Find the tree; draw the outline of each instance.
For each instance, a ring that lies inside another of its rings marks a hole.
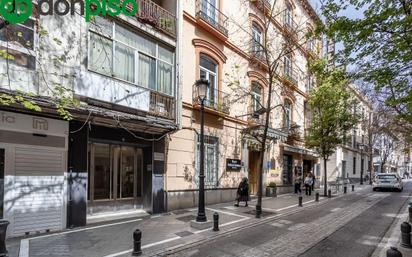
[[[411,78],[412,62],[412,2],[408,0],[373,0],[369,1],[359,0],[344,0],[340,1],[326,0],[322,5],[322,11],[328,23],[328,28],[321,24],[318,28],[336,41],[343,43],[344,48],[337,53],[337,60],[342,63],[351,65],[355,67],[350,75],[355,79],[360,79],[374,86],[374,90],[383,98],[385,104],[391,107],[397,114],[396,119],[404,125],[408,134],[412,134],[412,82]],[[344,16],[346,12],[355,10],[362,16],[357,18],[349,18]]]
[[[251,56],[249,63],[254,69],[259,71],[260,77],[256,80],[266,86],[264,96],[257,98],[251,87],[242,83],[249,80],[246,76],[238,78],[238,74],[244,74],[240,65],[236,64],[232,74],[226,74],[228,80],[227,84],[233,92],[232,97],[234,103],[248,103],[252,102],[253,108],[248,109],[248,113],[237,116],[259,116],[258,121],[243,131],[258,142],[259,153],[258,189],[258,200],[256,206],[256,217],[260,217],[262,205],[264,159],[265,152],[270,142],[269,131],[277,121],[283,126],[284,108],[283,99],[284,95],[293,95],[299,76],[290,59],[287,64],[284,59],[296,51],[306,52],[308,41],[316,39],[308,37],[307,18],[302,18],[298,21],[294,20],[293,15],[285,10],[282,2],[276,0],[271,3],[264,0],[249,1],[243,0],[239,11],[245,10],[246,23],[242,23],[239,19],[234,18],[229,21],[236,25],[239,33],[243,33],[244,37],[236,43],[238,47],[245,49]],[[250,30],[249,6],[253,6],[260,15],[261,21],[258,25],[259,33]],[[279,129],[287,131],[294,128],[293,123]],[[275,114],[275,110],[281,112]],[[314,41],[310,42],[315,45]]]
[[[312,111],[312,117],[310,126],[305,138],[307,147],[314,149],[323,160],[324,170],[324,195],[327,196],[327,161],[331,155],[335,152],[337,146],[343,142],[346,134],[358,121],[356,114],[352,112],[350,107],[354,104],[350,92],[345,87],[349,84],[344,71],[340,69],[327,69],[325,60],[311,62],[311,69],[317,80],[317,86],[311,91],[309,99],[309,105]]]

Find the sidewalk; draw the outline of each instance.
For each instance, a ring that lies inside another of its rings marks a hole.
[[[272,198],[263,198],[263,211],[261,220],[255,218],[255,209],[256,199],[252,200],[248,207],[234,207],[232,202],[206,206],[206,213],[208,220],[213,220],[213,213],[218,211],[219,215],[220,232],[216,233],[210,229],[202,230],[197,230],[190,227],[190,221],[196,218],[197,208],[179,210],[164,214],[141,219],[132,219],[90,226],[78,229],[68,230],[58,233],[53,233],[32,237],[6,240],[10,257],[18,256],[23,257],[72,256],[99,257],[130,256],[132,248],[132,233],[137,229],[142,230],[142,247],[144,255],[153,255],[170,247],[174,247],[209,238],[247,226],[252,226],[263,222],[267,219],[275,218],[287,214],[301,211],[306,208],[312,208],[326,202],[327,198],[320,197],[320,203],[314,202],[315,193],[310,196],[303,196],[303,207],[298,207],[298,195],[287,194]],[[355,193],[360,191],[359,185]]]
[[[405,248],[400,245],[401,241],[401,233],[400,228],[402,223],[406,221],[407,223],[409,220],[409,212],[408,207],[410,195],[405,201],[404,205],[396,215],[395,219],[393,223],[384,236],[374,252],[370,257],[387,257],[386,252],[391,246],[395,247],[401,252],[403,257],[412,257],[412,249]]]

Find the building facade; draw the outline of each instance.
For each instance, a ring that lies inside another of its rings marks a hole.
[[[371,104],[367,98],[357,91],[355,85],[348,85],[355,100],[354,106],[352,107],[353,111],[360,119],[359,123],[353,127],[346,137],[344,143],[338,146],[334,154],[330,156],[327,162],[327,169],[328,175],[327,180],[331,182],[338,181],[336,182],[349,179],[351,183],[359,183],[361,180],[369,182],[369,178],[373,175],[373,171],[370,167],[370,149],[371,142],[369,136],[368,124],[371,124],[371,119],[373,119]],[[322,181],[323,179],[323,166],[322,169]]]
[[[106,218],[121,215],[135,215],[140,212],[159,213],[166,211],[165,185],[166,136],[178,128],[180,114],[177,100],[180,93],[178,71],[179,53],[178,26],[179,6],[175,0],[137,0],[138,11],[134,16],[93,17],[90,22],[86,22],[79,5],[75,11],[66,15],[40,15],[36,10],[47,7],[34,5],[32,15],[25,23],[5,26],[0,31],[0,43],[2,52],[0,88],[3,93],[17,96],[23,91],[28,102],[41,108],[25,108],[20,104],[1,105],[0,142],[0,166],[4,187],[1,201],[2,217],[11,222],[8,232],[9,237],[85,225]],[[69,109],[72,120],[64,119],[63,100],[73,97],[80,103]]]
[[[236,196],[236,189],[243,176],[249,178],[251,194],[257,194],[258,165],[259,145],[250,133],[261,133],[264,117],[258,113],[259,106],[264,106],[268,96],[268,76],[267,69],[262,61],[262,42],[264,42],[265,28],[268,28],[267,37],[270,41],[269,51],[273,53],[279,52],[290,43],[291,52],[280,59],[276,82],[278,90],[273,93],[273,103],[285,106],[271,111],[268,146],[264,151],[264,185],[272,181],[277,183],[279,192],[291,191],[295,171],[300,177],[305,172],[313,171],[317,158],[314,153],[303,147],[303,135],[308,121],[306,105],[309,90],[314,86],[314,80],[307,70],[308,58],[319,56],[322,45],[318,40],[308,41],[305,36],[319,18],[308,2],[303,0],[281,1],[240,1],[218,0],[197,0],[182,2],[182,57],[183,63],[181,129],[172,135],[168,143],[166,189],[167,206],[169,210],[193,206],[197,204],[198,184],[200,116],[198,103],[193,85],[198,78],[206,78],[211,84],[206,98],[205,117],[205,171],[206,203],[213,203],[233,200]],[[291,127],[295,128],[295,137],[288,136]],[[280,14],[267,20],[268,13]]]

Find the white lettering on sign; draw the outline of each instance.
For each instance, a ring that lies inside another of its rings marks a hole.
[[[48,123],[46,119],[41,118],[33,117],[33,129],[40,130],[48,130]]]
[[[14,124],[15,122],[15,117],[7,114],[7,113],[2,112],[1,115],[1,122],[4,123]]]

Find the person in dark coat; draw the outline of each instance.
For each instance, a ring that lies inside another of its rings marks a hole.
[[[244,201],[246,202],[245,207],[249,206],[248,205],[249,195],[249,189],[248,180],[245,176],[240,183],[237,190],[237,202],[234,206],[239,207],[239,203],[240,201]]]

